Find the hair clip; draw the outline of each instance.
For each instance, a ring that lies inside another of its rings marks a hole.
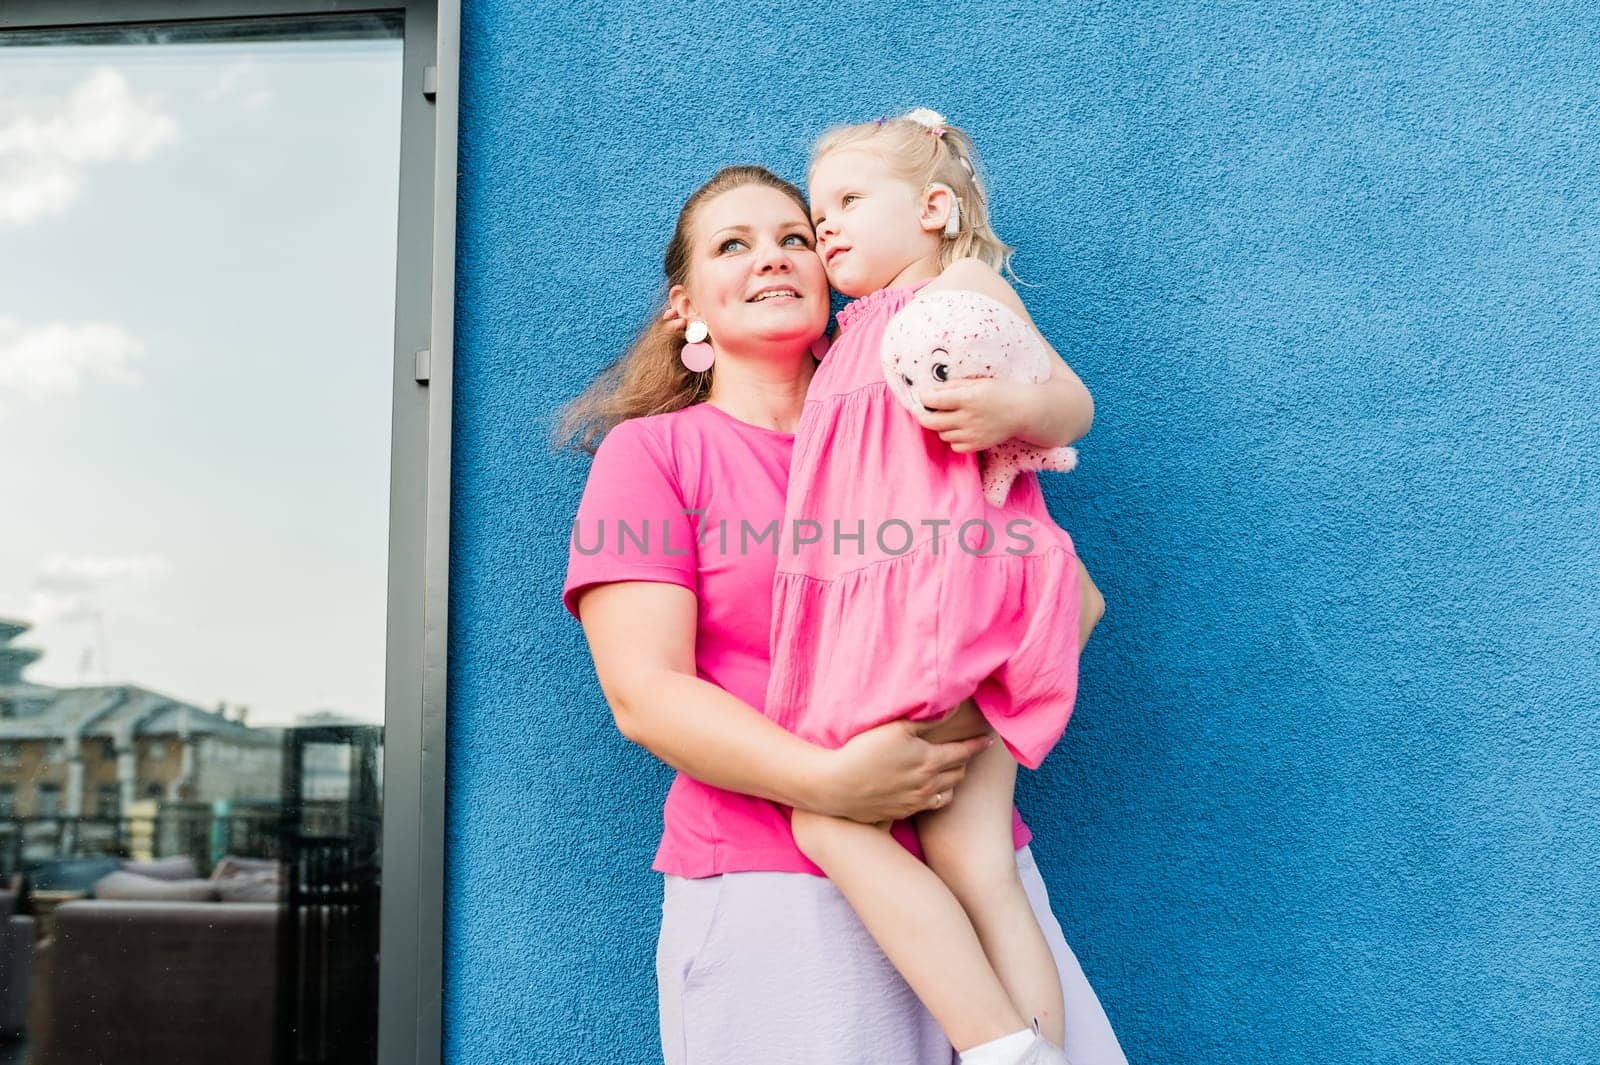
[[[887,122],[890,116],[882,115],[875,120],[877,126],[880,128]]]
[[[946,118],[941,113],[925,107],[918,107],[901,116],[904,119],[915,122],[921,125],[936,137],[942,137],[945,131]]]

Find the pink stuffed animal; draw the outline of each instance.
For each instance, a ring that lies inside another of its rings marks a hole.
[[[881,355],[886,381],[901,404],[914,413],[922,408],[916,393],[933,382],[987,377],[1038,384],[1050,378],[1050,356],[1026,322],[998,302],[972,291],[940,290],[915,299],[890,320],[882,340]],[[1066,472],[1076,467],[1077,451],[1070,447],[1042,448],[1014,438],[981,453],[982,483],[986,499],[996,507],[1004,504],[1016,477],[1024,471],[1047,470]]]

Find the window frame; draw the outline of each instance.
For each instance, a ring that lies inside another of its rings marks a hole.
[[[0,8],[0,37],[15,30],[389,13],[404,17],[393,369],[385,672],[383,851],[380,933],[378,1060],[385,1065],[440,1065],[442,1053],[446,691],[449,523],[460,0],[6,0]]]

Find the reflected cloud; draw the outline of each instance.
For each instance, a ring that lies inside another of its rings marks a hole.
[[[229,66],[220,73],[216,80],[201,93],[202,100],[209,104],[237,101],[247,110],[261,110],[274,99],[272,92],[260,85],[259,66],[253,59],[246,58]]]
[[[39,590],[29,594],[22,616],[39,625],[46,625],[62,622],[80,622],[92,620],[99,612],[99,607],[86,596]]]
[[[102,323],[52,323],[26,329],[11,319],[0,317],[0,414],[6,394],[16,394],[33,401],[75,393],[86,378],[99,378],[130,382],[137,379],[129,364],[144,351],[144,345],[118,326]]]
[[[65,99],[22,101],[0,99],[0,225],[22,225],[65,210],[81,193],[88,168],[118,161],[141,161],[182,136],[177,120],[160,110],[154,97],[136,98],[123,74],[105,66],[91,72]]]
[[[51,555],[40,564],[35,579],[35,587],[28,599],[25,616],[40,624],[90,620],[101,610],[101,593],[122,585],[145,583],[165,575],[171,568],[165,558],[154,554],[117,556],[95,555]]]
[[[40,566],[36,583],[41,587],[61,591],[79,591],[96,590],[121,583],[151,579],[166,573],[171,568],[162,556],[148,554],[113,556],[91,555],[54,555],[47,557]]]

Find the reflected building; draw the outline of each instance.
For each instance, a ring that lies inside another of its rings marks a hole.
[[[31,683],[21,675],[43,653],[14,643],[30,625],[0,618],[0,818],[79,817],[114,818],[141,800],[190,803],[275,798],[279,793],[282,770],[282,730],[274,728],[254,728],[217,710],[208,710],[135,685],[56,687]]]
[[[306,801],[331,800],[347,800],[350,796],[351,777],[355,752],[352,748],[343,744],[313,744],[305,746],[302,756],[300,779],[301,798]],[[322,709],[298,716],[294,727],[313,729],[361,728],[369,724],[356,718],[327,709]],[[380,747],[375,753],[378,774],[381,778],[382,752]]]

